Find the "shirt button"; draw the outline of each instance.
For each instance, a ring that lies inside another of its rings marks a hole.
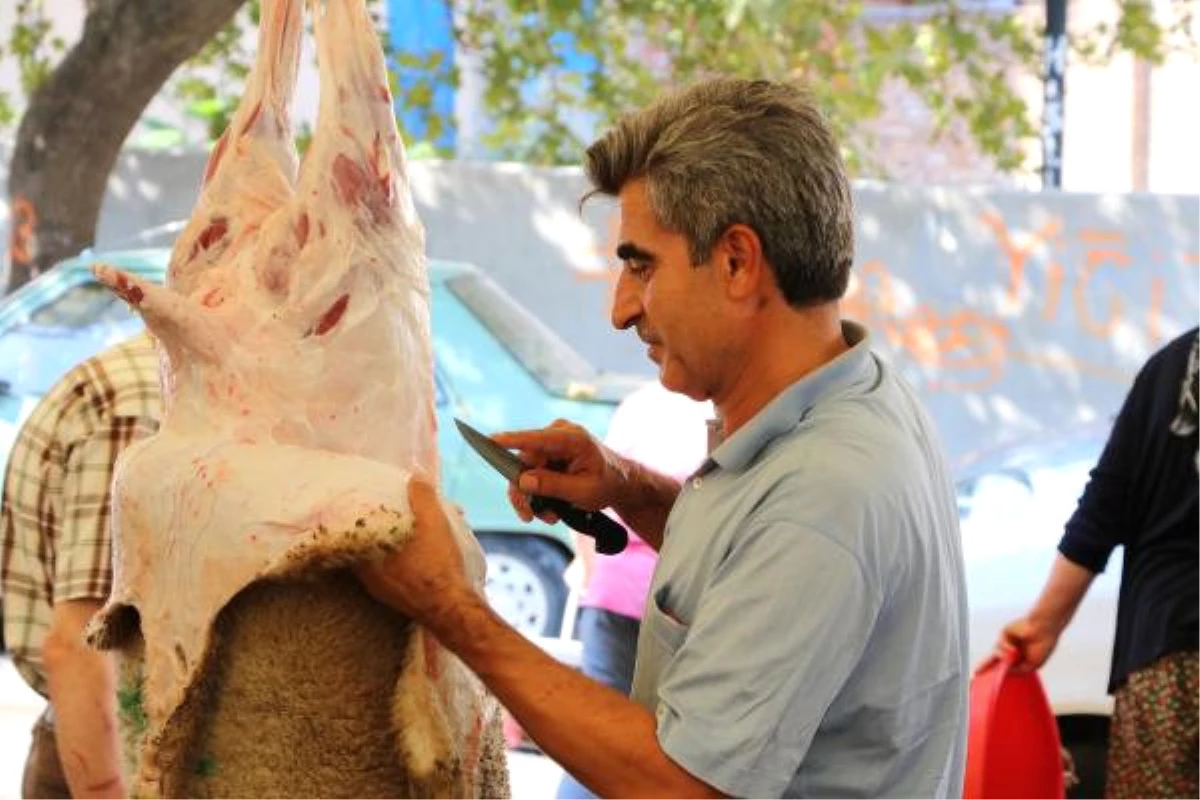
[[[702,485],[702,478],[698,476],[692,479],[692,485],[694,489],[700,489]]]

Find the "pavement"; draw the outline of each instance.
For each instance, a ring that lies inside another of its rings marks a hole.
[[[25,685],[6,655],[0,658],[0,800],[20,798],[21,779],[30,738],[30,729],[44,706],[44,701]],[[521,751],[509,751],[509,763],[513,797],[548,800],[554,797],[562,771],[553,761],[537,753]]]

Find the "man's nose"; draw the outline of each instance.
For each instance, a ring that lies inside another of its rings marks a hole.
[[[618,275],[612,302],[611,319],[612,325],[619,330],[628,329],[635,324],[642,313],[640,291],[636,284],[628,275],[627,271],[622,269]]]

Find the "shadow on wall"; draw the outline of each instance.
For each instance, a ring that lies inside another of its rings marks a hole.
[[[646,360],[643,345],[632,335],[614,333],[608,321],[616,240],[614,205],[598,197],[579,212],[579,201],[588,186],[579,170],[568,168],[530,168],[522,165],[475,162],[421,162],[411,164],[413,194],[427,231],[427,246],[430,256],[473,262],[490,273],[505,289],[552,328],[562,332],[587,359],[605,371],[653,376],[653,365]]]
[[[1107,419],[1115,414],[1137,368],[1153,350],[1200,317],[1200,199],[1194,196],[1086,195],[873,185],[856,186],[859,238],[855,270],[844,313],[869,324],[877,347],[911,379],[932,409],[953,460],[1044,430]],[[586,183],[578,169],[488,163],[419,161],[409,165],[413,194],[426,228],[430,256],[476,263],[604,372],[653,374],[636,337],[613,332],[608,322],[618,230],[615,204],[599,197],[578,212]],[[125,239],[144,229],[189,215],[206,156],[199,153],[125,152],[113,174],[99,227],[98,247]],[[0,233],[7,237],[7,210],[0,207]]]

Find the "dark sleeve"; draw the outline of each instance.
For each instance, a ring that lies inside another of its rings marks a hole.
[[[1058,548],[1060,553],[1069,560],[1095,573],[1102,573],[1113,550],[1124,543],[1129,528],[1130,496],[1138,460],[1138,444],[1141,439],[1140,430],[1150,410],[1155,382],[1151,373],[1156,363],[1150,362],[1138,375],[1117,417],[1105,446],[1072,516],[1068,522]]]

